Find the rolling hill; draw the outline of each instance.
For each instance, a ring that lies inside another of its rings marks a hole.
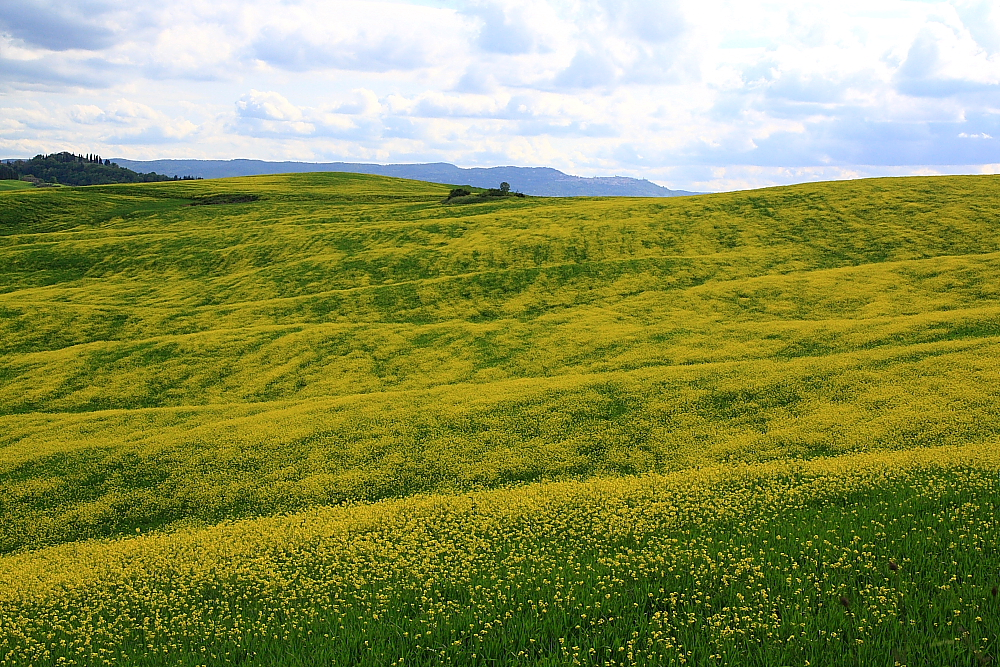
[[[227,160],[171,160],[136,161],[116,158],[115,162],[125,167],[139,171],[148,170],[180,177],[190,174],[202,178],[219,178],[290,173],[331,172],[350,172],[404,178],[444,184],[465,184],[481,188],[496,188],[500,182],[509,182],[514,190],[537,196],[619,196],[660,197],[683,196],[697,193],[668,189],[644,179],[617,176],[609,177],[582,177],[570,175],[549,167],[520,167],[462,168],[446,163],[410,164],[395,164],[345,163],[273,162],[243,159]]]
[[[724,665],[987,664],[997,658],[1000,472],[1000,179],[992,176],[883,179],[814,184],[687,198],[522,198],[453,205],[445,185],[350,173],[315,173],[0,193],[0,552],[0,664],[317,664],[715,664]]]

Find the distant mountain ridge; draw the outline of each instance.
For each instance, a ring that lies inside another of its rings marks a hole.
[[[520,167],[508,166],[485,168],[461,168],[448,163],[404,164],[331,163],[277,162],[244,159],[224,160],[164,160],[138,161],[116,158],[112,162],[136,171],[154,171],[160,174],[212,178],[288,173],[333,171],[371,174],[455,185],[469,185],[483,188],[496,187],[502,181],[508,182],[514,190],[537,196],[617,196],[666,197],[690,195],[699,193],[668,189],[644,179],[617,176],[588,178],[570,175],[550,167]]]

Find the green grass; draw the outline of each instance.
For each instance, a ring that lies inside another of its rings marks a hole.
[[[34,187],[31,183],[23,181],[5,180],[0,180],[0,192],[29,189]]]
[[[672,199],[512,199],[448,206],[448,186],[350,174],[305,174],[234,179],[1,192],[0,207],[0,549],[14,565],[45,547],[160,529],[167,550],[172,531],[229,521],[425,494],[442,501],[509,487],[544,488],[553,481],[686,473],[703,466],[724,470],[861,454],[890,457],[973,446],[994,450],[1000,430],[1000,179],[993,176],[875,179]],[[861,497],[852,491],[838,496],[839,508],[786,520],[763,513],[753,528],[804,536],[844,521]],[[862,524],[910,525],[894,511],[922,493],[916,481],[878,489],[884,496],[856,527],[865,544],[881,539]],[[951,649],[917,649],[918,630],[869,636],[883,654],[909,655],[900,664],[953,664]],[[981,532],[996,529],[983,513],[995,500],[980,482],[932,501],[962,509]],[[770,652],[768,637],[753,635],[750,664],[826,664],[797,650]],[[323,650],[338,661],[385,663],[341,635]],[[993,655],[991,644],[962,639],[954,648],[973,662]],[[912,557],[929,562],[958,548],[918,543]],[[580,554],[597,582],[615,578],[594,564],[609,553]],[[528,665],[573,663],[558,651],[520,661]],[[412,649],[387,626],[377,642],[404,652]],[[503,635],[488,655],[531,643]],[[628,625],[647,628],[655,612],[642,608]],[[690,641],[714,652],[723,646],[695,632]],[[943,482],[986,473],[948,468]],[[721,522],[708,530],[716,541],[736,529]],[[735,645],[728,645],[720,664],[740,664]],[[554,624],[541,634],[565,637],[574,627]],[[802,621],[818,632],[830,619],[821,614]],[[996,572],[997,553],[988,550],[977,556]],[[622,643],[589,629],[587,642]],[[989,605],[988,594],[977,589],[975,605]],[[757,533],[738,533],[751,550]]]

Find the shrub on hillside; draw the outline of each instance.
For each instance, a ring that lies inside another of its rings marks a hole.
[[[481,193],[481,196],[498,197],[507,197],[511,196],[520,197],[525,197],[523,193],[510,190],[510,184],[506,182],[502,182],[499,188],[490,188],[485,193]]]
[[[519,192],[512,192],[510,188],[510,184],[506,182],[502,182],[499,188],[490,188],[479,192],[477,196],[483,199],[491,198],[520,197],[526,196]],[[446,201],[472,196],[474,194],[469,186],[462,186],[451,190]]]

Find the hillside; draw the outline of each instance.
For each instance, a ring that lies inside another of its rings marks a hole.
[[[446,163],[415,164],[325,163],[293,162],[273,162],[243,159],[227,160],[171,160],[135,161],[116,158],[115,162],[138,171],[147,170],[178,176],[189,174],[204,178],[220,178],[291,173],[328,172],[350,172],[419,180],[443,184],[464,184],[482,188],[494,187],[501,182],[509,182],[514,189],[535,196],[618,196],[663,197],[688,195],[696,193],[665,188],[647,180],[627,177],[582,177],[570,175],[549,167],[520,167],[462,168]]]
[[[1000,178],[992,176],[885,179],[815,184],[688,198],[517,198],[451,206],[448,186],[343,172],[0,193],[0,552],[0,666],[114,660],[127,664],[533,664],[986,664],[997,659],[1000,472]]]
[[[77,155],[65,152],[46,155],[38,155],[28,160],[7,160],[2,166],[13,173],[8,174],[9,178],[31,181],[37,185],[60,185],[82,186],[104,184],[159,182],[173,180],[193,180],[190,176],[173,175],[168,176],[152,172],[140,173],[124,167],[95,155]]]
[[[0,191],[17,190],[24,190],[34,187],[30,182],[28,182],[17,180],[2,180],[0,183]]]

